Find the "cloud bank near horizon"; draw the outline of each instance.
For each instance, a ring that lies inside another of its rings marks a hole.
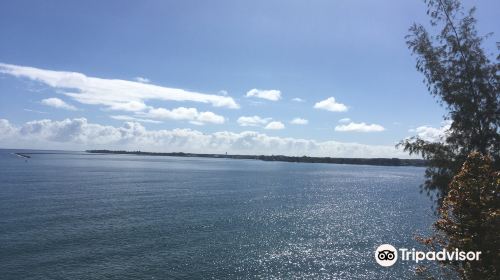
[[[307,139],[276,137],[253,131],[234,132],[224,131],[207,134],[191,129],[149,130],[137,122],[125,122],[123,126],[117,127],[92,123],[83,117],[58,121],[46,119],[30,121],[19,126],[15,126],[5,119],[0,119],[0,146],[7,148],[30,148],[83,150],[88,149],[106,149],[137,150],[157,152],[229,153],[233,154],[284,155],[296,156],[347,157],[392,157],[409,158],[408,154],[392,146],[372,145],[367,145],[355,143],[346,143],[335,141],[318,141]]]
[[[450,120],[446,120],[441,123],[441,127],[437,128],[426,125],[420,126],[414,129],[410,129],[409,132],[412,133],[416,133],[416,136],[426,141],[433,142],[443,142],[445,139],[447,133],[450,128],[452,123]]]

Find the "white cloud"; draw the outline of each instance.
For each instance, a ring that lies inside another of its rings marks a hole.
[[[382,126],[377,124],[367,124],[363,122],[359,123],[351,122],[349,124],[343,125],[339,125],[335,127],[335,131],[344,132],[380,132],[385,130],[386,129]]]
[[[281,122],[277,121],[272,121],[271,122],[272,118],[261,118],[260,116],[254,115],[256,116],[245,116],[239,117],[237,121],[240,126],[249,127],[261,127],[265,125],[264,129],[273,130],[277,130],[284,129],[285,125]]]
[[[142,111],[148,108],[142,101],[131,101],[129,102],[118,102],[110,104],[108,108],[110,110],[126,111],[131,112],[135,112]]]
[[[239,106],[231,97],[218,95],[208,94],[185,90],[176,88],[172,88],[132,81],[116,79],[108,79],[93,77],[89,77],[81,73],[73,72],[57,71],[0,63],[0,73],[33,80],[38,81],[56,89],[60,90],[66,95],[83,104],[100,105],[112,110],[134,111],[143,110],[146,108],[145,102],[149,100],[176,101],[186,101],[208,103],[216,107],[240,108]]]
[[[273,121],[269,123],[265,126],[265,129],[270,130],[281,130],[285,128],[285,125],[281,122],[277,121]]]
[[[297,97],[296,98],[292,98],[292,101],[297,102],[303,102],[306,100]]]
[[[17,128],[13,127],[8,120],[4,119],[0,119],[0,139],[12,137],[13,135],[17,133]]]
[[[179,107],[174,109],[170,110],[163,108],[151,108],[146,112],[140,112],[136,113],[138,116],[155,119],[168,120],[186,120],[198,125],[205,123],[222,124],[226,121],[224,117],[208,111],[204,112],[200,112],[195,108],[191,108]]]
[[[155,120],[138,118],[132,116],[122,115],[111,115],[113,116],[109,116],[113,119],[123,121],[132,121],[148,123],[161,123],[163,122]]]
[[[436,128],[429,126],[426,125],[418,127],[415,129],[410,129],[409,132],[416,132],[418,137],[426,141],[435,142],[439,142],[443,141],[447,131],[450,129],[451,125],[451,121],[445,121],[440,128]]]
[[[11,125],[8,120],[0,119],[0,146],[14,148],[74,149],[72,150],[99,149],[140,150],[144,151],[163,152],[223,153],[227,152],[233,154],[278,154],[298,156],[363,157],[409,157],[406,153],[391,146],[368,145],[330,141],[319,142],[314,140],[291,138],[273,137],[253,131],[247,131],[236,133],[225,131],[208,134],[195,130],[187,129],[159,130],[148,130],[138,123],[134,122],[126,122],[122,127],[116,127],[90,123],[84,118],[77,119],[67,119],[60,121],[46,120],[39,120],[28,122],[18,127]]]
[[[138,76],[139,77],[135,77],[134,80],[141,83],[150,83],[151,81],[147,78],[142,77]]]
[[[338,121],[340,123],[346,123],[351,122],[351,119],[349,118],[343,118]]]
[[[335,98],[334,97],[330,97],[326,99],[316,103],[314,106],[314,108],[319,109],[321,109],[334,112],[344,112],[348,110],[347,106],[341,103],[336,102]]]
[[[308,120],[307,119],[299,118],[295,118],[289,123],[299,125],[304,125],[308,124]]]
[[[149,109],[146,113],[141,113],[141,115],[146,116],[150,118],[160,119],[181,120],[195,120],[199,113],[196,108],[191,108],[180,107],[170,110],[163,108],[153,108]]]
[[[46,98],[48,99],[43,99],[41,102],[42,104],[56,108],[74,111],[78,109],[75,106],[68,104],[62,100],[58,98]]]
[[[217,115],[212,112],[206,111],[208,112],[200,112],[198,116],[197,117],[197,121],[206,123],[210,123],[221,124],[225,122],[225,120],[223,116]]]
[[[262,118],[259,116],[255,116],[245,116],[239,117],[237,121],[240,126],[259,126],[267,124],[271,119],[272,118]]]
[[[281,100],[281,92],[278,90],[265,90],[255,89],[251,89],[246,93],[246,97],[255,97],[259,98],[274,101],[278,101],[280,98]]]

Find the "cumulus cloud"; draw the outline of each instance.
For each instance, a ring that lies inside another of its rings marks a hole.
[[[285,128],[285,125],[281,122],[277,121],[273,121],[269,123],[265,126],[265,129],[270,130],[280,130]]]
[[[308,120],[307,119],[299,118],[295,118],[291,121],[290,122],[291,124],[300,125],[304,125],[308,124]]]
[[[190,121],[191,123],[200,125],[205,123],[222,124],[226,121],[224,117],[208,111],[204,112],[200,112],[195,108],[191,108],[179,107],[174,109],[170,110],[163,108],[151,108],[146,112],[140,112],[136,114],[140,116],[148,118],[166,120],[183,120]]]
[[[301,98],[295,97],[297,98],[292,98],[292,101],[297,102],[302,102],[306,101]]]
[[[351,122],[351,119],[349,118],[343,118],[338,121],[340,123],[347,123]]]
[[[278,101],[280,98],[281,100],[281,92],[278,90],[265,90],[255,89],[251,89],[246,93],[246,97],[254,97],[268,100],[273,101]]]
[[[315,103],[314,108],[319,109],[335,112],[344,112],[348,110],[347,106],[341,103],[336,102],[335,98],[334,97],[330,97],[326,99]]]
[[[266,124],[272,119],[270,118],[261,118],[260,116],[254,115],[256,116],[242,116],[238,118],[237,123],[241,126],[261,126]]]
[[[122,127],[118,127],[89,123],[84,117],[59,121],[45,119],[27,122],[18,127],[11,124],[8,120],[0,119],[0,146],[14,148],[71,149],[75,150],[94,149],[114,149],[165,152],[221,153],[244,154],[278,154],[298,156],[363,157],[407,157],[406,153],[396,149],[392,146],[366,145],[354,143],[345,143],[334,141],[326,141],[320,142],[313,140],[277,137],[272,137],[265,134],[252,131],[247,131],[236,133],[225,131],[206,134],[196,130],[188,129],[158,130],[148,130],[137,122],[125,122]]]
[[[359,123],[351,122],[349,124],[339,125],[335,127],[335,131],[344,132],[380,132],[385,130],[386,129],[382,126],[377,124],[367,124],[363,122]]]
[[[439,142],[443,141],[446,135],[446,132],[450,129],[451,125],[451,121],[447,121],[443,122],[441,127],[437,128],[432,127],[426,125],[418,127],[415,129],[410,129],[409,132],[412,132],[416,133],[418,137],[426,141],[435,142]]]
[[[200,112],[198,116],[197,117],[197,121],[201,122],[210,123],[221,124],[225,122],[225,118],[223,116],[217,115],[215,113],[207,111],[208,112]]]
[[[84,104],[99,105],[112,110],[133,111],[144,110],[146,107],[145,102],[149,100],[174,101],[186,101],[206,103],[216,107],[239,108],[239,106],[232,97],[219,95],[209,94],[161,86],[134,81],[115,79],[107,79],[87,76],[81,73],[75,72],[57,71],[0,63],[0,73],[33,80],[40,82],[51,87],[59,90],[76,101]]]
[[[66,110],[70,110],[74,111],[78,109],[74,106],[69,104],[58,98],[46,98],[48,99],[44,99],[40,102],[43,104],[52,107]]]

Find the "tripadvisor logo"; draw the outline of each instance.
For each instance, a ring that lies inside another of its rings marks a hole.
[[[475,261],[479,260],[481,252],[479,251],[473,252],[471,251],[467,252],[456,249],[453,251],[449,251],[445,249],[437,252],[432,251],[426,252],[421,251],[417,251],[413,249],[400,248],[399,250],[401,261],[412,261],[416,263],[420,261],[426,260],[453,261]],[[382,266],[387,267],[394,265],[398,259],[398,250],[393,246],[389,244],[383,244],[378,247],[375,252],[375,259],[378,264]]]
[[[396,249],[396,248],[389,244],[384,244],[379,246],[375,252],[375,258],[378,264],[382,266],[387,267],[394,265],[398,258],[398,253]]]

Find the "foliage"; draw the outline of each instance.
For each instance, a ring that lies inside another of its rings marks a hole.
[[[500,172],[492,167],[492,157],[484,156],[477,152],[473,152],[469,156],[459,172],[453,179],[449,186],[448,194],[444,197],[443,202],[439,210],[439,219],[434,225],[437,233],[430,238],[420,240],[435,250],[446,249],[450,251],[455,250],[481,252],[479,261],[459,262],[442,262],[442,266],[453,266],[463,279],[500,279],[500,242],[498,234],[500,233]]]
[[[437,35],[431,35],[424,26],[415,24],[410,29],[410,33],[407,37],[407,44],[417,58],[417,70],[423,73],[425,82],[430,93],[438,99],[439,103],[448,109],[448,115],[444,117],[452,122],[450,128],[440,142],[431,142],[415,137],[403,140],[399,145],[411,154],[420,154],[429,164],[426,173],[427,180],[423,186],[427,193],[437,193],[438,219],[434,225],[435,233],[431,238],[419,238],[420,241],[436,251],[444,248],[451,251],[458,249],[462,251],[482,251],[480,261],[465,262],[449,261],[440,263],[443,272],[452,274],[457,273],[464,279],[499,279],[499,265],[500,249],[498,235],[500,231],[500,175],[498,171],[500,166],[500,55],[496,58],[497,62],[490,61],[481,45],[486,36],[478,36],[475,25],[474,8],[465,13],[458,0],[427,0],[428,14],[431,19],[431,29],[441,28]],[[416,272],[425,272],[426,268],[420,267]]]
[[[419,154],[428,161],[429,167],[426,172],[427,179],[423,187],[429,193],[435,191],[438,197],[438,206],[442,201],[443,197],[447,194],[449,184],[452,178],[459,170],[469,153],[476,151],[492,156],[495,167],[500,161],[500,75],[500,55],[494,63],[487,57],[481,45],[486,36],[478,36],[475,25],[474,8],[465,14],[459,0],[427,0],[428,9],[427,13],[430,17],[432,28],[441,27],[441,31],[435,35],[431,35],[423,25],[415,24],[410,28],[410,33],[407,37],[407,44],[417,58],[416,68],[424,74],[426,84],[430,93],[438,99],[439,103],[447,108],[449,112],[446,118],[453,121],[442,142],[429,142],[417,137],[413,137],[402,141],[398,144],[411,154]]]

